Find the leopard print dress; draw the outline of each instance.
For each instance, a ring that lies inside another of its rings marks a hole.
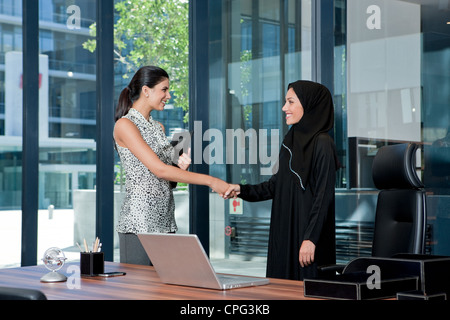
[[[129,149],[120,146],[116,144],[118,152],[125,174],[125,181],[126,195],[121,209],[116,231],[120,233],[162,233],[177,232],[177,227],[174,214],[175,207],[172,189],[170,182],[157,177],[132,154]],[[143,138],[150,147],[164,163],[171,165],[173,157],[173,148],[164,133],[160,124],[151,118],[147,121],[143,115],[135,109],[131,108],[125,117],[134,123],[140,131]]]

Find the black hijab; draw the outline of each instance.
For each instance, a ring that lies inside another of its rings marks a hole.
[[[298,123],[292,125],[284,139],[283,144],[291,150],[292,154],[292,159],[291,164],[292,168],[302,179],[303,186],[307,185],[309,176],[311,169],[316,137],[321,133],[326,133],[332,129],[334,124],[334,108],[331,94],[325,86],[315,82],[299,80],[288,85],[288,89],[293,88],[304,109],[304,115]]]

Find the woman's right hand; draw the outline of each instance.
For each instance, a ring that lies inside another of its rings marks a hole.
[[[228,190],[229,186],[230,185],[226,182],[218,178],[212,177],[212,181],[210,185],[210,187],[213,191],[217,193],[222,197],[224,197],[225,192]]]
[[[225,192],[223,196],[224,199],[236,198],[240,193],[240,185],[238,184],[229,184],[229,188]]]

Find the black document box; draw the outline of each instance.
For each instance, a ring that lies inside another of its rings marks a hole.
[[[418,277],[410,276],[402,276],[390,278],[384,277],[380,279],[379,289],[370,287],[367,283],[372,281],[369,278],[372,274],[363,272],[353,272],[320,279],[304,279],[304,296],[309,297],[348,300],[363,300],[389,298],[393,297],[400,291],[410,291],[417,290],[419,285],[418,281]]]
[[[397,255],[393,258],[401,260],[410,265],[414,265],[410,270],[418,269],[418,273],[420,284],[419,289],[421,292],[424,300],[429,300],[429,298],[438,298],[440,299],[448,297],[450,293],[450,257],[443,256],[427,255],[401,254],[402,255]]]
[[[336,299],[348,299],[357,300],[391,298],[396,296],[398,292],[421,291],[425,295],[433,295],[445,293],[447,297],[450,292],[450,257],[446,257],[427,255],[402,254],[391,258],[363,257],[355,259],[348,263],[342,274],[331,277],[320,279],[304,279],[304,294],[308,297],[318,297]],[[368,271],[371,266],[379,267],[379,289],[369,287],[368,280],[372,273]]]
[[[446,295],[445,293],[431,294],[426,294],[425,293],[419,290],[417,291],[413,291],[401,292],[397,293],[397,300],[446,300]]]

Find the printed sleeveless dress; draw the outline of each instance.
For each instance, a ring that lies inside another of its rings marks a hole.
[[[172,189],[170,182],[157,177],[146,167],[127,149],[116,144],[118,152],[125,175],[125,181],[126,195],[121,209],[116,231],[120,233],[162,233],[177,232],[177,227],[174,214],[175,207]],[[140,112],[135,109],[131,108],[125,117],[136,125],[145,141],[162,161],[168,165],[172,165],[173,154],[174,150],[164,133],[160,124],[151,118],[147,121]]]

